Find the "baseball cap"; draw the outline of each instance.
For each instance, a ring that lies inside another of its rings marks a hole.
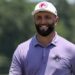
[[[41,2],[39,2],[35,7],[32,13],[32,15],[34,15],[40,11],[47,11],[51,13],[52,13],[57,16],[57,11],[55,7],[51,2],[43,1]]]

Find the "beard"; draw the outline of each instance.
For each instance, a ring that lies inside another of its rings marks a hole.
[[[36,29],[39,35],[40,34],[42,36],[46,37],[47,36],[52,33],[55,29],[54,25],[55,27],[55,24],[53,22],[52,24],[44,25],[46,24],[43,25],[39,24],[35,24]]]

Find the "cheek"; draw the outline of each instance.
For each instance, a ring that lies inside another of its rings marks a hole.
[[[50,20],[46,23],[51,24],[55,24],[55,21],[51,20]]]
[[[40,24],[40,21],[35,19],[34,22],[36,24]]]
[[[49,22],[51,25],[52,23],[56,24],[57,22],[56,18],[52,18]]]
[[[40,24],[40,22],[39,21],[35,21],[35,24]]]

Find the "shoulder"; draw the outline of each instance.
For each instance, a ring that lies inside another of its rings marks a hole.
[[[14,52],[14,56],[17,56],[23,58],[21,57],[26,57],[27,53],[29,49],[29,47],[31,43],[33,37],[31,38],[26,41],[19,44]]]
[[[18,45],[18,46],[20,49],[24,49],[28,48],[31,42],[32,38],[28,39],[28,40],[23,42]]]
[[[59,43],[63,50],[65,52],[72,56],[75,56],[75,44],[62,37],[60,35],[59,38]]]
[[[59,38],[59,43],[65,47],[72,48],[74,48],[75,50],[75,44],[71,42],[65,38],[64,38],[60,36],[58,36]]]
[[[58,37],[59,42],[58,40],[59,44],[58,44],[62,50],[62,55],[63,53],[66,54],[67,57],[68,55],[69,59],[75,60],[75,44],[60,36],[58,36]]]

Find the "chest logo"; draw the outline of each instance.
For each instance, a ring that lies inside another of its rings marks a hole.
[[[61,60],[61,57],[57,55],[54,57],[53,58],[54,60],[58,62],[59,61]]]

